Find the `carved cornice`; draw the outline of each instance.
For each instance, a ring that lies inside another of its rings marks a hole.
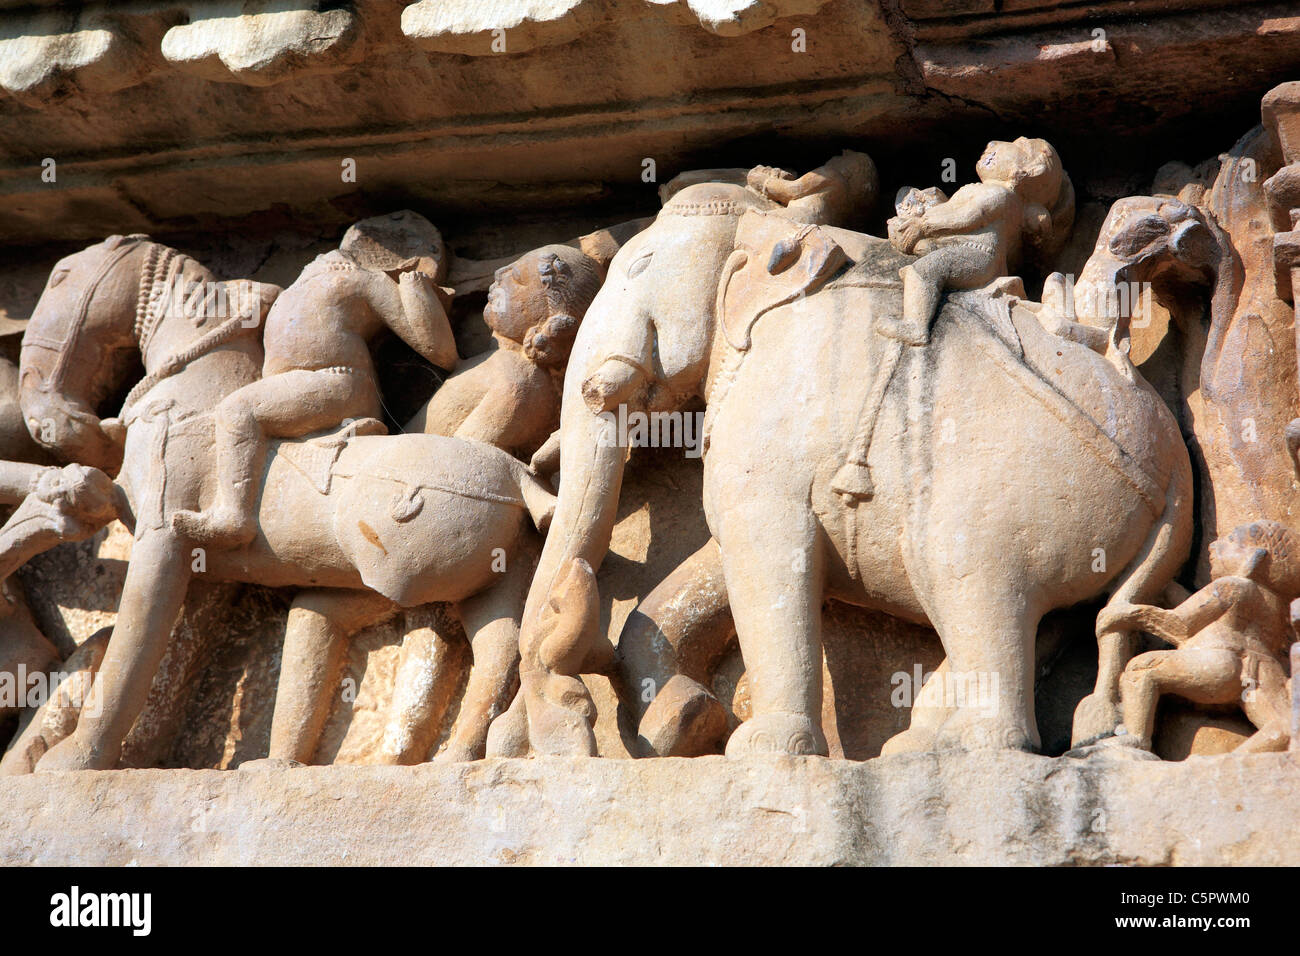
[[[1220,0],[1131,0],[1080,4],[1003,0],[992,13],[967,0],[460,0],[309,2],[302,0],[145,0],[52,7],[0,2],[0,191],[7,203],[0,244],[184,229],[279,208],[332,220],[358,191],[390,189],[412,200],[465,209],[600,192],[605,184],[638,185],[646,156],[667,173],[730,140],[762,136],[894,147],[903,139],[943,137],[962,119],[1035,129],[1065,147],[1096,152],[1091,131],[1146,136],[1163,123],[1245,105],[1279,82],[1295,78],[1300,56],[1300,17],[1286,0],[1227,4]],[[344,158],[359,164],[361,181],[339,178]],[[43,175],[47,158],[57,161],[57,180]],[[1106,31],[1099,50],[1094,23]]]
[[[348,4],[313,0],[191,0],[187,2],[108,2],[38,6],[0,1],[0,89],[32,107],[67,93],[112,92],[140,83],[162,69],[186,71],[212,81],[262,86],[280,82],[293,73],[339,71],[361,60],[368,44],[392,48],[407,45],[433,53],[479,56],[512,55],[561,44],[619,18],[654,18],[670,24],[695,24],[716,35],[736,36],[766,27],[784,17],[814,14],[829,0],[497,0],[424,0],[411,4],[389,0],[357,0]]]

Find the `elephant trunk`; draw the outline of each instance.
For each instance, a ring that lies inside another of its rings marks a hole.
[[[595,371],[580,384],[584,402],[590,411],[597,415],[615,410],[619,405],[627,404],[648,385],[649,377],[644,369],[629,359],[615,356],[605,359]]]
[[[1131,261],[1109,255],[1094,254],[1080,275],[1074,289],[1073,302],[1076,321],[1085,325],[1110,330],[1121,324],[1127,331],[1127,324],[1137,303],[1134,299],[1140,295],[1140,289],[1135,289],[1130,281]]]
[[[617,417],[604,410],[596,412],[579,396],[572,402],[567,394],[563,406],[559,498],[528,596],[520,628],[520,691],[528,717],[528,737],[534,751],[555,754],[596,754],[596,745],[590,718],[594,709],[578,677],[556,675],[546,652],[549,634],[546,621],[557,612],[557,589],[565,569],[587,568],[592,595],[582,608],[567,612],[583,619],[567,621],[574,633],[597,632],[600,621],[600,608],[593,575],[608,550],[617,513],[627,449],[618,431]],[[623,373],[594,383],[572,381],[573,388],[613,398],[634,385]]]
[[[609,547],[618,504],[627,452],[626,436],[618,434],[617,417],[610,411],[644,388],[645,374],[618,359],[608,359],[590,377],[574,385],[581,393],[581,401],[565,401],[562,416],[560,466],[561,490],[530,593],[524,617],[525,632],[549,594],[556,572],[573,559],[583,559],[594,569],[598,569]]]

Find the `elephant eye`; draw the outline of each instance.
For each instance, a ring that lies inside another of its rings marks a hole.
[[[48,288],[53,288],[59,285],[66,277],[69,273],[70,270],[63,269],[55,271],[50,277],[48,284]]]
[[[628,278],[636,278],[649,265],[654,253],[647,253],[640,257],[632,263],[627,272]]]
[[[1132,258],[1152,243],[1169,235],[1171,226],[1158,215],[1148,214],[1129,224],[1119,233],[1113,237],[1109,245],[1112,253],[1125,258]]]

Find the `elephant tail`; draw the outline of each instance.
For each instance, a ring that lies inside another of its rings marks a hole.
[[[1139,553],[1117,578],[1107,606],[1123,604],[1154,603],[1189,557],[1194,527],[1192,468],[1189,456],[1177,454],[1165,491],[1165,506],[1148,535]]]
[[[1165,491],[1165,504],[1137,555],[1116,580],[1105,610],[1129,604],[1155,604],[1190,555],[1194,525],[1192,468],[1189,457],[1184,453],[1176,457]],[[1095,691],[1081,702],[1075,713],[1072,746],[1078,748],[1105,737],[1114,735],[1119,722],[1118,709],[1119,677],[1133,653],[1133,632],[1130,628],[1098,628],[1098,675]]]
[[[526,509],[539,532],[545,533],[554,515],[558,498],[545,481],[531,471],[520,467],[519,488]]]

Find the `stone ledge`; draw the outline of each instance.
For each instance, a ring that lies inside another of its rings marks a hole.
[[[1193,758],[1180,763],[1055,759],[1012,753],[907,755],[858,763],[813,758],[609,760],[581,759],[499,760],[408,768],[351,766],[239,771],[137,770],[7,778],[0,786],[0,865],[533,864],[735,864],[1052,865],[1057,864],[1300,865],[1300,761],[1287,754]]]

